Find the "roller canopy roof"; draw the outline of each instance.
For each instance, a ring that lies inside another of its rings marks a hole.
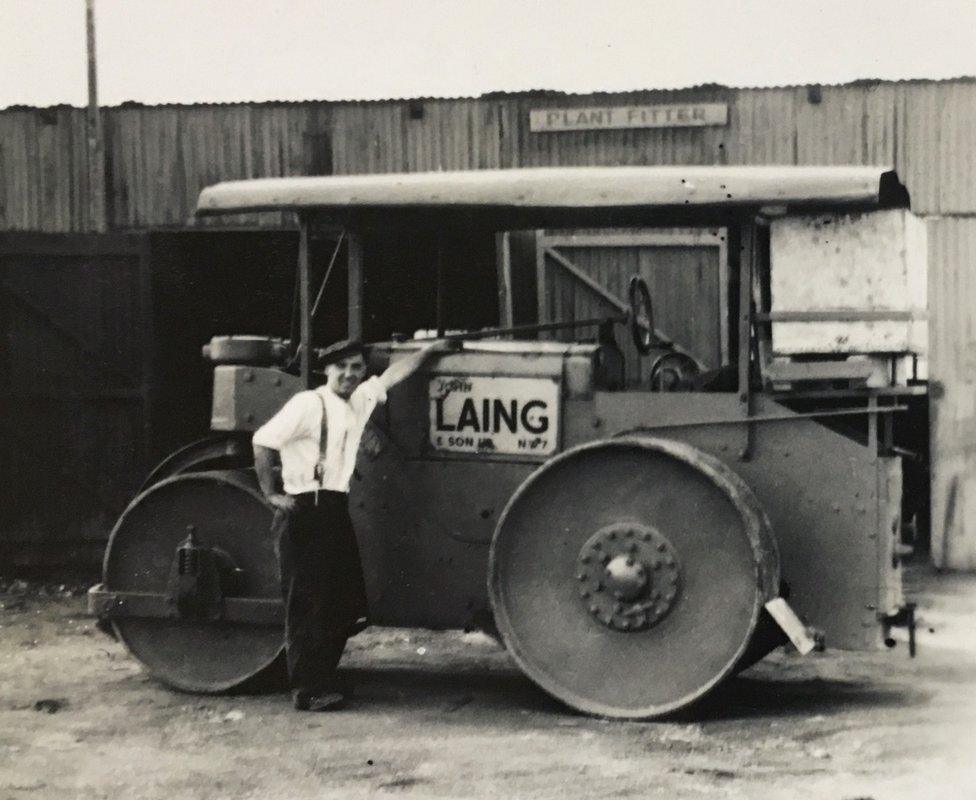
[[[644,167],[570,167],[255,179],[220,183],[202,190],[196,212],[210,214],[312,209],[334,218],[367,217],[374,213],[393,214],[464,212],[473,220],[501,223],[518,220],[541,224],[551,219],[585,220],[591,218],[634,217],[634,212],[667,209],[688,216],[743,207],[784,206],[789,210],[844,207],[867,208],[908,204],[908,194],[893,171],[883,167],[707,166],[692,167],[652,166]]]

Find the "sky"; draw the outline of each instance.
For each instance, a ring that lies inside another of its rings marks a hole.
[[[687,87],[702,83],[748,86],[845,82],[858,79],[945,78],[976,74],[976,0],[521,0],[95,0],[100,103],[175,103],[476,96],[486,92],[544,89],[578,92]],[[0,105],[86,104],[85,0],[0,0]]]

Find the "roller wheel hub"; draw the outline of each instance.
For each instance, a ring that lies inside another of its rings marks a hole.
[[[678,598],[680,587],[680,570],[674,548],[665,536],[652,527],[638,524],[621,523],[604,527],[588,539],[581,549],[576,564],[579,597],[595,621],[617,631],[635,632],[644,630],[658,623],[671,609]]]

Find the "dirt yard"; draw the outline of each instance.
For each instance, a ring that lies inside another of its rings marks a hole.
[[[572,714],[534,688],[491,640],[479,634],[370,630],[353,640],[343,665],[358,685],[355,700],[346,710],[323,716],[291,712],[285,695],[203,697],[178,694],[152,681],[120,645],[96,631],[84,612],[84,599],[66,588],[4,583],[0,614],[0,799],[140,798],[288,798],[432,797],[577,798],[617,797],[664,798],[968,798],[976,798],[976,577],[940,576],[921,569],[911,576],[910,589],[921,608],[920,653],[910,661],[904,643],[891,652],[856,654],[831,652],[804,658],[779,651],[725,687],[710,705],[684,718],[661,723],[610,722]]]

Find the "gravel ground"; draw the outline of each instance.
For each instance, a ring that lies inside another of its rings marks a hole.
[[[910,660],[903,643],[891,652],[860,654],[829,652],[803,658],[779,651],[725,686],[709,705],[673,721],[649,723],[612,722],[574,715],[534,688],[493,641],[479,634],[370,629],[353,640],[342,664],[358,685],[355,700],[346,710],[324,716],[291,712],[285,694],[203,697],[176,693],[152,681],[120,645],[96,631],[84,612],[84,599],[65,587],[3,582],[0,603],[0,798],[183,798],[289,798],[431,797],[578,798],[614,797],[667,798],[967,798],[976,798],[976,576],[937,575],[928,569],[911,573],[909,589],[921,606],[920,657]]]

